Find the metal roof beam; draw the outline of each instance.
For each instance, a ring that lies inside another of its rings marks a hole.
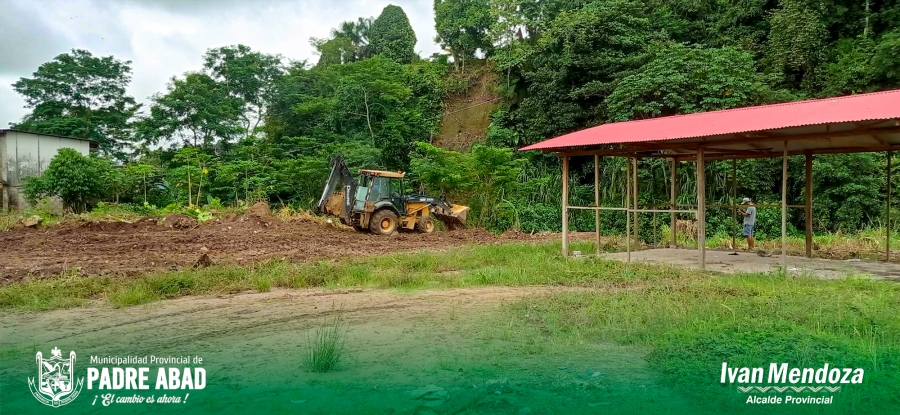
[[[792,136],[772,136],[752,138],[719,138],[706,141],[685,143],[681,139],[638,143],[628,143],[629,146],[612,149],[594,150],[583,148],[570,150],[560,149],[554,149],[542,150],[548,152],[555,152],[569,156],[590,155],[636,155],[641,152],[675,150],[686,151],[696,151],[699,147],[712,148],[719,150],[728,150],[731,154],[745,156],[749,152],[758,151],[757,155],[769,154],[763,149],[752,150],[744,149],[723,149],[715,146],[745,144],[749,145],[769,142],[786,141],[825,140],[834,138],[858,136],[872,136],[896,133],[900,133],[900,126],[883,128],[863,129],[837,132],[801,134]],[[863,151],[885,151],[882,147],[890,147],[883,144],[873,145],[870,150],[865,146]],[[826,146],[820,149],[806,149],[817,153],[829,150]],[[670,157],[673,155],[664,155]]]

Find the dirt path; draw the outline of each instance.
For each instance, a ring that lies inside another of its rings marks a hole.
[[[27,276],[53,275],[73,269],[88,275],[132,276],[154,270],[178,269],[192,266],[202,254],[202,249],[206,247],[213,262],[247,264],[273,258],[299,262],[304,261],[410,250],[439,249],[468,244],[485,244],[523,240],[547,240],[550,235],[536,236],[514,233],[497,236],[481,229],[468,229],[450,232],[438,231],[431,234],[403,233],[388,237],[356,232],[346,227],[337,227],[308,220],[283,221],[272,217],[246,215],[240,217],[210,221],[197,226],[179,229],[157,224],[155,220],[142,220],[135,223],[117,222],[84,222],[66,223],[45,229],[21,229],[0,233],[0,284],[17,281]]]
[[[24,343],[49,344],[60,341],[77,342],[82,339],[113,338],[136,345],[148,353],[161,348],[176,348],[180,345],[210,339],[230,337],[258,337],[296,332],[321,323],[321,319],[340,311],[346,322],[355,326],[364,326],[372,322],[401,328],[413,325],[424,318],[459,312],[464,314],[499,305],[506,301],[528,296],[573,290],[572,288],[537,286],[533,287],[487,287],[405,292],[390,290],[275,290],[271,292],[220,296],[192,296],[140,306],[117,309],[106,306],[57,310],[48,312],[5,315],[0,323],[0,349]],[[46,331],[34,331],[34,327],[55,327]]]

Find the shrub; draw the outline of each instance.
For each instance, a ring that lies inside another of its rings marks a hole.
[[[112,168],[111,164],[107,160],[92,156],[85,156],[72,149],[64,148],[59,150],[58,154],[52,159],[42,177],[38,178],[29,178],[25,184],[25,194],[31,203],[45,196],[57,196],[61,198],[67,207],[78,213],[83,212],[86,204],[90,199],[101,198],[105,194],[107,187],[103,179]]]

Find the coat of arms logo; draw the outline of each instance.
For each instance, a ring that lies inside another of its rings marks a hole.
[[[48,406],[57,407],[68,404],[76,398],[80,392],[83,385],[83,378],[76,379],[74,369],[76,358],[75,352],[71,351],[68,358],[63,358],[59,348],[54,347],[49,358],[45,359],[39,350],[36,354],[36,361],[38,369],[38,374],[36,378],[28,378],[31,392],[38,401]]]

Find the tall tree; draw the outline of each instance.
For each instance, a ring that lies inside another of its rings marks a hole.
[[[355,61],[357,51],[351,40],[347,37],[317,38],[310,38],[310,43],[316,50],[319,55],[317,66],[324,66],[338,64],[343,64]]]
[[[524,86],[527,82],[518,83],[513,80],[521,80],[523,77],[521,72],[525,70],[534,54],[543,31],[560,13],[577,9],[583,6],[587,0],[489,0],[490,11],[492,23],[489,32],[493,48],[491,60],[496,64],[496,69],[505,76],[505,92],[512,98],[520,98],[514,94],[523,95],[519,87]]]
[[[751,51],[758,52],[764,44],[768,31],[768,18],[775,4],[773,0],[710,0],[706,1],[686,0],[647,0],[647,4],[652,11],[654,23],[666,30],[673,40],[690,44],[700,44],[713,47],[732,46]]]
[[[875,80],[877,69],[872,64],[872,59],[874,54],[875,44],[871,39],[866,38],[840,39],[832,49],[832,61],[824,65],[823,74],[823,89],[820,95],[826,97],[856,93],[870,92],[878,88],[878,84]]]
[[[773,98],[773,94],[757,74],[752,54],[732,48],[710,48],[688,47],[681,44],[657,45],[650,61],[633,74],[623,78],[606,100],[610,118],[618,121],[724,109],[747,105],[762,104]]]
[[[414,49],[417,39],[407,16],[403,9],[394,5],[388,5],[383,9],[381,14],[373,21],[369,33],[369,39],[373,54],[379,54],[399,63],[410,63],[416,56]]]
[[[331,33],[332,37],[345,37],[351,40],[352,43],[362,51],[365,49],[368,44],[368,40],[369,34],[374,18],[370,17],[359,17],[356,22],[350,21],[346,21],[341,23],[338,28],[332,29]]]
[[[806,80],[808,89],[808,84],[816,67],[821,62],[828,35],[827,28],[823,19],[823,8],[821,4],[804,0],[780,0],[781,9],[775,11],[770,20],[771,27],[768,43],[768,56],[776,70],[783,71],[787,82],[792,87],[799,88]]]
[[[321,56],[317,65],[342,64],[357,61],[371,56],[372,51],[369,45],[369,32],[374,18],[361,18],[355,22],[351,21],[342,22],[337,28],[332,29],[329,38],[311,38],[310,42]]]
[[[243,100],[244,108],[241,117],[245,130],[244,137],[250,136],[265,117],[266,104],[270,99],[273,86],[283,74],[282,58],[278,55],[270,55],[257,52],[244,45],[234,45],[208,50],[204,57],[204,67],[209,73],[212,78],[226,87],[229,96]]]
[[[111,56],[96,57],[86,50],[73,49],[70,53],[61,54],[51,61],[41,65],[31,78],[20,78],[12,88],[24,96],[27,107],[33,110],[19,123],[13,124],[14,128],[41,133],[54,134],[96,140],[102,153],[121,155],[125,145],[131,141],[130,120],[140,106],[125,92],[131,80],[131,62],[118,60]]]
[[[603,99],[612,91],[617,80],[640,67],[647,58],[646,48],[650,42],[664,36],[654,31],[643,4],[630,0],[594,1],[579,9],[561,12],[541,32],[541,37],[521,66],[521,83],[526,89],[518,92],[523,96],[510,111],[508,121],[527,142],[532,142],[605,119]]]
[[[457,66],[465,64],[465,60],[474,56],[479,49],[486,53],[493,49],[490,37],[490,28],[492,21],[488,0],[435,0],[434,4],[436,36],[435,40],[454,57],[454,62]]]
[[[151,113],[139,122],[138,129],[139,137],[151,144],[167,141],[173,139],[179,139],[187,145],[211,147],[214,143],[222,141],[227,142],[244,131],[241,120],[245,103],[243,99],[230,96],[226,85],[217,82],[206,74],[188,72],[183,79],[173,77],[165,94],[157,94],[152,97]]]
[[[894,86],[900,85],[900,28],[899,28],[885,34],[875,49],[875,53],[872,60],[873,70],[879,78]],[[897,8],[898,15],[900,15],[900,7]]]
[[[344,142],[360,143],[379,150],[382,158],[379,162],[380,167],[406,169],[413,143],[428,140],[436,131],[440,118],[441,82],[446,76],[447,67],[431,62],[420,62],[414,65],[402,65],[380,55],[343,65],[316,66],[310,69],[294,66],[278,87],[266,125],[267,134],[275,142],[287,141],[292,137],[314,137],[320,144]],[[308,154],[308,145],[296,151]]]
[[[490,30],[490,34],[495,45],[511,46],[518,41],[523,41],[534,44],[541,38],[543,31],[560,13],[580,9],[592,0],[489,0],[489,4],[492,23]]]

